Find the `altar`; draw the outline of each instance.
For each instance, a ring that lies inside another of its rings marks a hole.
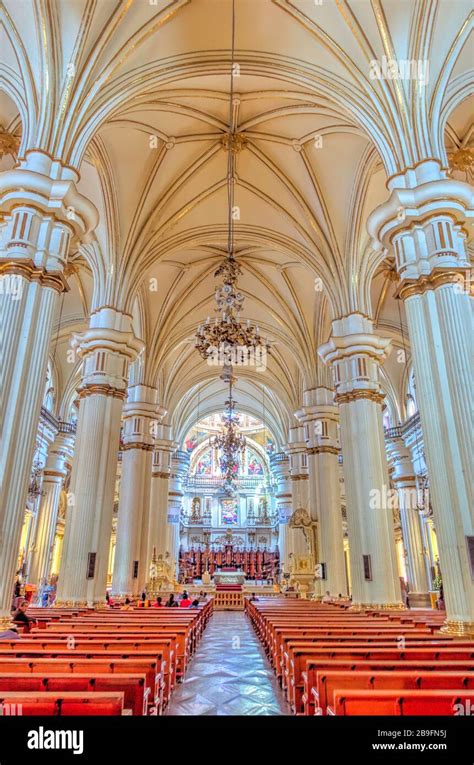
[[[179,561],[179,581],[185,584],[190,584],[208,574],[216,582],[216,575],[236,575],[243,576],[242,580],[232,580],[233,585],[247,580],[254,581],[266,580],[272,582],[279,580],[279,554],[278,549],[271,551],[264,548],[246,548],[229,543],[214,549],[207,546],[196,545],[189,549],[180,548]]]
[[[213,577],[215,585],[243,585],[246,580],[246,576],[244,572],[240,571],[221,571],[219,572],[215,572]]]

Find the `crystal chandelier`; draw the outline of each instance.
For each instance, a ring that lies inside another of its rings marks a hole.
[[[257,349],[268,351],[269,347],[267,340],[262,340],[258,326],[252,326],[249,320],[243,324],[240,319],[244,298],[237,285],[238,277],[243,273],[235,257],[233,223],[235,167],[235,154],[245,146],[245,137],[235,131],[234,116],[234,67],[235,45],[235,10],[233,1],[232,6],[232,30],[229,129],[229,133],[224,136],[222,144],[228,152],[227,177],[228,212],[228,228],[227,251],[223,260],[213,275],[222,278],[222,284],[216,288],[215,295],[216,306],[215,311],[218,315],[213,322],[209,316],[206,321],[198,327],[195,338],[195,347],[204,360],[209,360],[213,357],[222,366],[248,362]]]
[[[235,380],[230,367],[225,367],[224,372],[221,378],[229,384],[229,394],[228,398],[225,402],[225,412],[222,419],[225,432],[214,437],[211,442],[212,446],[221,450],[220,466],[223,477],[223,488],[225,493],[230,496],[234,495],[236,491],[236,480],[238,475],[241,455],[242,455],[246,445],[246,439],[240,432],[238,426],[238,416],[235,410],[235,403],[232,393],[233,384]]]

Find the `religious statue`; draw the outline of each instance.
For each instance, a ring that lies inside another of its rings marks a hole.
[[[149,570],[149,578],[147,586],[147,593],[150,598],[156,597],[156,593],[173,585],[174,580],[169,551],[164,554],[156,554],[156,547],[153,547],[153,552]]]
[[[294,511],[289,520],[289,527],[295,529],[301,529],[305,538],[307,549],[307,555],[290,554],[290,580],[289,584],[295,588],[301,598],[306,598],[308,594],[312,592],[314,588],[315,576],[315,563],[317,559],[317,522],[312,519],[305,508],[299,507]]]

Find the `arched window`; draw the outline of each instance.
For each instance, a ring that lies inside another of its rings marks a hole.
[[[51,363],[52,362],[48,362],[46,380],[43,399],[42,406],[46,409],[51,412],[54,410],[55,397],[52,368]]]
[[[415,383],[414,372],[412,368],[409,376],[408,387],[406,397],[406,412],[407,418],[411,417],[418,411],[418,407],[416,397],[416,387]]]
[[[392,427],[392,420],[389,408],[385,407],[383,411],[383,427],[384,429],[388,429]]]

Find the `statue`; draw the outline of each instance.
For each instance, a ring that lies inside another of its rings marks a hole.
[[[171,562],[169,552],[166,552],[164,558],[162,554],[156,555],[156,547],[153,547],[153,552],[149,570],[149,578],[146,589],[149,598],[156,597],[158,592],[172,588],[174,580]]]
[[[301,598],[306,598],[308,594],[314,590],[315,576],[315,563],[317,559],[317,522],[312,519],[306,509],[302,507],[298,507],[293,513],[289,520],[289,527],[295,529],[301,529],[305,538],[307,549],[307,555],[300,555],[290,554],[290,579],[289,584],[295,588]]]

